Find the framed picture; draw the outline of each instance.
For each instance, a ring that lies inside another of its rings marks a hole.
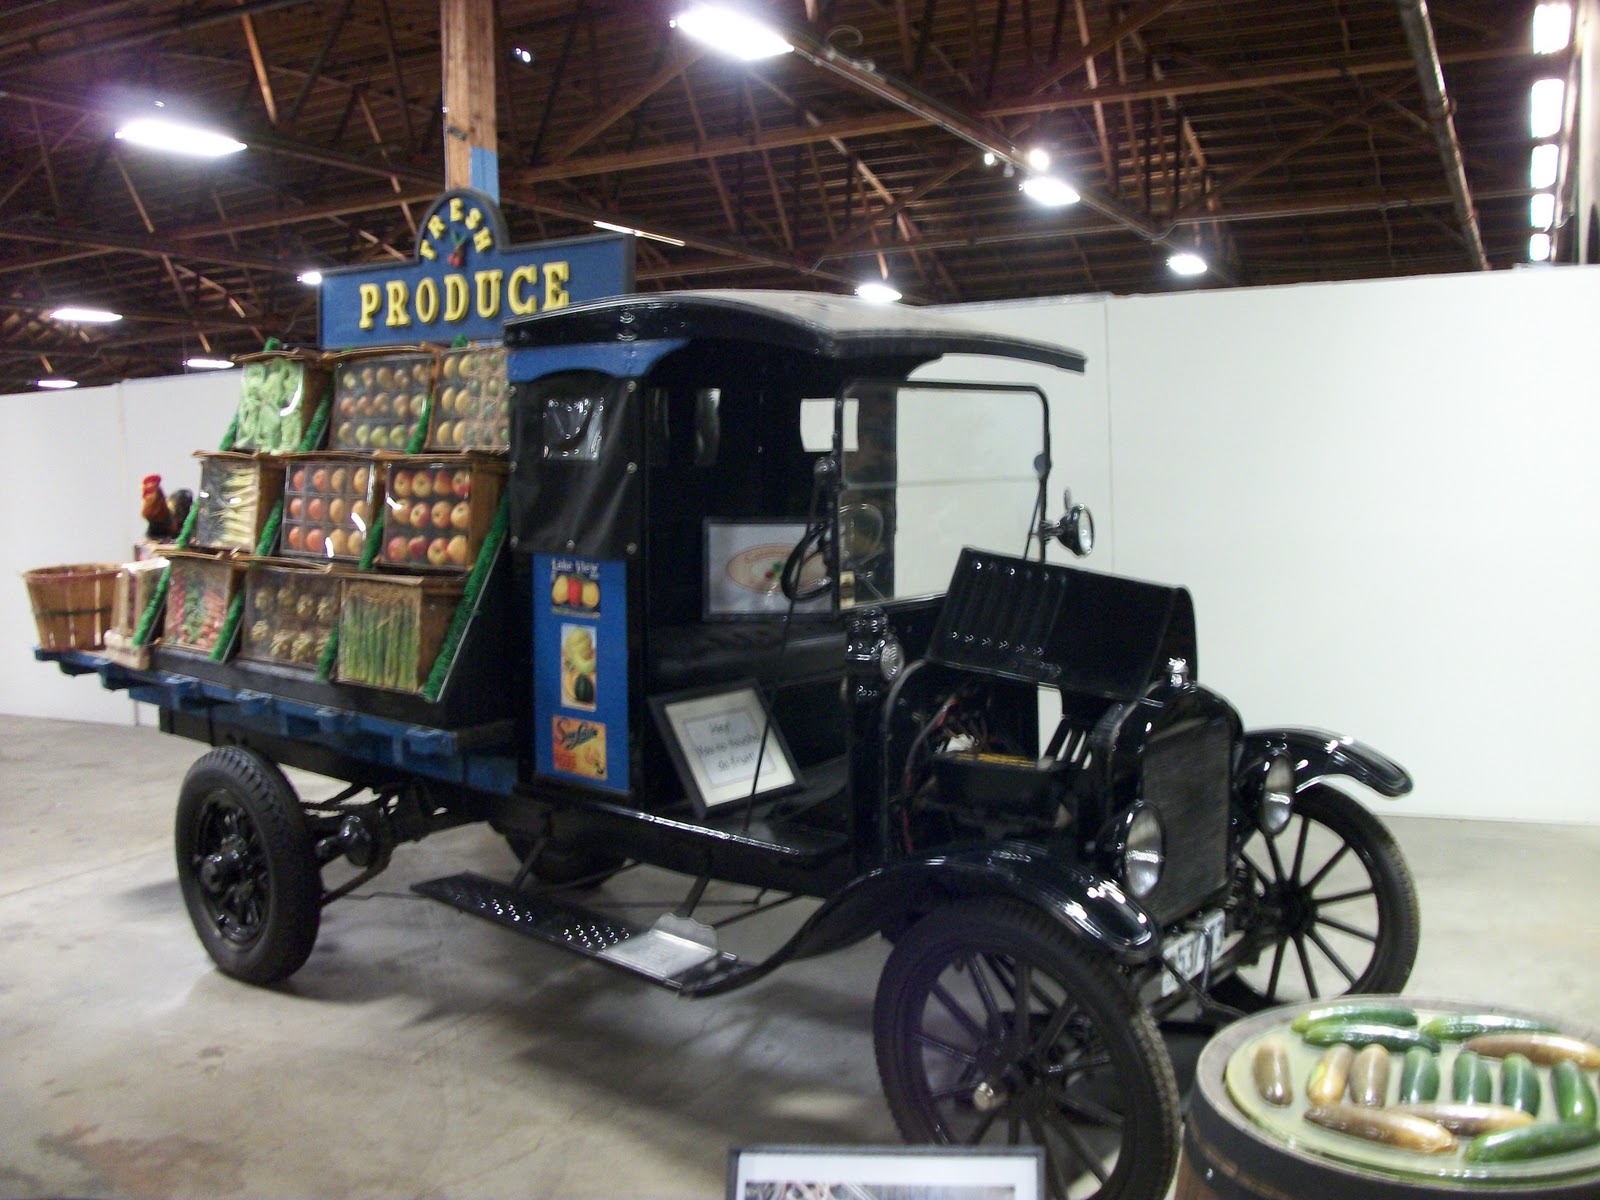
[[[1039,1146],[991,1147],[945,1146],[909,1147],[757,1147],[736,1147],[730,1152],[727,1200],[1042,1200],[1044,1194],[1044,1150]]]
[[[779,793],[799,785],[799,777],[788,748],[758,688],[753,682],[651,698],[651,706],[683,785],[701,816],[713,808],[757,796]]]
[[[729,520],[709,518],[704,525],[705,558],[704,615],[708,618],[730,619],[784,616],[791,606],[781,587],[781,573],[789,555],[807,529],[804,521]],[[826,594],[794,604],[795,614],[826,614],[832,611],[832,595]],[[816,556],[801,570],[802,583],[821,577],[825,567]]]

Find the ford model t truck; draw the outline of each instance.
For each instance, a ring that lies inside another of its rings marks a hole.
[[[1217,1020],[1291,999],[1402,988],[1418,950],[1415,890],[1392,838],[1343,785],[1394,797],[1411,787],[1406,771],[1376,751],[1333,734],[1297,729],[1247,730],[1230,704],[1199,682],[1194,612],[1187,591],[1047,562],[1047,541],[1088,552],[1093,522],[1080,507],[1052,511],[1049,403],[1041,387],[920,381],[913,374],[945,354],[1018,359],[1069,390],[1083,356],[927,312],[804,294],[707,292],[620,297],[512,322],[505,333],[514,409],[502,532],[469,587],[435,695],[402,695],[156,650],[147,670],[85,654],[45,655],[159,706],[163,730],[209,744],[181,785],[176,826],[177,873],[196,932],[222,972],[259,985],[287,978],[307,961],[325,905],[382,871],[397,845],[464,822],[486,822],[505,837],[522,863],[510,879],[469,870],[418,886],[431,897],[695,998],[737,989],[788,963],[881,935],[892,943],[877,992],[873,1035],[883,1087],[897,1126],[913,1142],[1042,1144],[1052,1195],[1153,1200],[1166,1192],[1178,1153],[1179,1093],[1159,1022],[1182,1015]],[[694,914],[709,883],[749,885],[796,915],[787,941],[759,961],[738,958]],[[685,901],[653,921],[607,911],[605,879],[638,863],[681,874]],[[279,763],[349,783],[326,800],[297,797]]]

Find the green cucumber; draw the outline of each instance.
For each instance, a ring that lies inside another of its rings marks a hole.
[[[1438,1040],[1417,1030],[1373,1023],[1335,1020],[1327,1020],[1310,1024],[1301,1033],[1303,1040],[1312,1045],[1325,1046],[1341,1043],[1359,1047],[1375,1044],[1392,1051],[1401,1052],[1420,1046],[1436,1054],[1441,1049]]]
[[[1551,1073],[1557,1115],[1561,1123],[1595,1127],[1597,1118],[1597,1101],[1595,1091],[1578,1065],[1570,1061],[1563,1061],[1554,1066]]]
[[[1443,1041],[1460,1041],[1484,1034],[1506,1032],[1554,1032],[1553,1026],[1535,1018],[1493,1013],[1487,1014],[1446,1014],[1434,1018],[1421,1025],[1423,1031]]]
[[[1327,1021],[1341,1021],[1383,1026],[1414,1027],[1418,1024],[1418,1018],[1414,1010],[1396,1005],[1367,1002],[1349,1002],[1318,1007],[1301,1014],[1291,1022],[1290,1029],[1298,1035],[1313,1025]]]
[[[1493,1078],[1487,1061],[1472,1051],[1464,1050],[1456,1057],[1452,1072],[1452,1097],[1456,1102],[1486,1103],[1491,1101],[1493,1094]]]
[[[1403,1059],[1400,1079],[1399,1102],[1409,1104],[1429,1102],[1437,1098],[1440,1085],[1440,1072],[1436,1056],[1423,1046],[1414,1046],[1406,1051]]]
[[[1502,1059],[1500,1089],[1501,1103],[1507,1106],[1534,1116],[1538,1114],[1541,1102],[1541,1085],[1537,1072],[1529,1059],[1524,1055],[1513,1053]]]
[[[1481,1135],[1468,1144],[1464,1153],[1465,1161],[1476,1163],[1512,1162],[1571,1152],[1600,1144],[1600,1127],[1565,1123],[1542,1123],[1522,1128]]]

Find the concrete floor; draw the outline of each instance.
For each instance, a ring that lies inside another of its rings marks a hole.
[[[894,1143],[871,1055],[870,1008],[882,943],[794,967],[724,998],[689,1002],[602,967],[526,941],[408,892],[409,883],[467,868],[509,874],[513,862],[497,837],[473,827],[401,849],[388,873],[326,912],[316,953],[288,985],[272,991],[239,985],[214,972],[190,928],[173,875],[170,826],[179,780],[204,747],[152,731],[0,717],[0,1197],[713,1197],[723,1195],[728,1146],[761,1143]],[[1584,1031],[1594,1028],[1600,971],[1600,828],[1396,819],[1391,822],[1419,882],[1425,933],[1410,993],[1528,1007]],[[633,878],[632,889],[675,899],[661,878]]]

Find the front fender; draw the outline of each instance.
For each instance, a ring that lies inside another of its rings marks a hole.
[[[1349,738],[1316,729],[1300,728],[1280,728],[1248,731],[1244,736],[1240,778],[1253,778],[1255,768],[1263,765],[1272,754],[1286,752],[1295,757],[1296,792],[1323,778],[1336,775],[1352,778],[1379,794],[1390,797],[1404,795],[1413,789],[1412,779],[1403,767],[1377,750]]]

